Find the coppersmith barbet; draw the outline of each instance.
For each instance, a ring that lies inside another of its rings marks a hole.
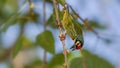
[[[69,49],[72,49],[72,51],[75,50],[80,50],[82,47],[84,42],[82,30],[80,24],[81,23],[75,22],[73,21],[73,17],[72,16],[69,12],[67,8],[66,8],[62,11],[64,11],[64,13],[62,21],[62,25],[67,34],[69,35],[74,42],[73,46]]]

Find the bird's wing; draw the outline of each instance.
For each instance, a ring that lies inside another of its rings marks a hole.
[[[75,31],[76,31],[77,36],[81,38],[83,41],[83,34],[82,29],[82,25],[76,21],[77,22],[73,22]]]

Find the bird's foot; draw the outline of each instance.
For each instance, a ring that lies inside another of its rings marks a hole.
[[[61,41],[65,40],[66,36],[64,34],[60,34],[59,37]]]

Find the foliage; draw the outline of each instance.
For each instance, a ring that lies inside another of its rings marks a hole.
[[[37,25],[42,25],[43,27],[41,20],[40,22],[37,20],[41,19],[40,20],[43,18],[39,18],[39,16],[40,14],[35,12],[33,8],[30,12],[30,9],[28,9],[25,13],[24,11],[20,11],[23,6],[23,5],[19,7],[18,8],[18,4],[17,0],[0,0],[0,33],[7,30],[13,25],[19,23],[20,28],[22,32],[23,33],[20,33],[18,37],[15,41],[15,42],[11,48],[12,48],[12,55],[13,59],[16,58],[17,55],[20,51],[25,50],[31,48],[33,48],[33,46],[37,48],[36,44],[37,45],[38,45],[42,48],[53,55],[52,60],[51,58],[49,62],[47,62],[46,67],[49,68],[64,68],[64,57],[63,53],[55,54],[55,40],[56,40],[53,36],[53,34],[48,28],[36,36],[36,38],[35,43],[29,39],[24,35],[25,30],[23,29],[27,26],[25,26],[28,22],[32,22],[36,24]],[[80,51],[77,53],[72,52],[69,56],[68,54],[69,60],[69,62],[70,68],[83,68],[83,63],[85,63],[87,68],[113,68],[113,66],[109,63],[103,59],[99,57],[96,55],[94,55],[85,50],[83,50],[83,56],[82,55],[80,52]],[[105,25],[101,25],[100,23],[93,20],[90,21],[87,25],[83,24],[79,21],[73,17],[73,20],[69,22],[76,23],[78,24],[78,27],[80,27],[85,31],[92,31],[88,29],[85,28],[89,26],[90,27],[93,29],[103,29],[103,31],[106,27]],[[52,30],[57,29],[57,24],[55,24],[56,22],[55,9],[52,9],[53,13],[50,16],[46,22],[45,28],[46,27],[52,28],[54,29]],[[35,59],[35,60],[30,62],[29,64],[25,65],[25,68],[39,68],[42,64],[42,60],[40,59]],[[59,12],[60,21],[62,21],[64,13],[64,12],[60,10],[60,8],[59,7],[58,14]],[[57,0],[58,3],[61,4],[62,7],[65,6],[65,0]],[[0,50],[7,50],[2,47],[4,45],[0,43]],[[52,4],[52,1],[50,0],[46,0],[47,4]],[[65,21],[67,21],[69,18],[69,16],[67,16]],[[104,41],[107,41],[109,44],[110,40],[108,39]],[[7,54],[8,57],[11,57],[6,52],[5,55]],[[85,61],[83,61],[83,57],[85,59]],[[79,31],[78,29],[78,34],[80,34]],[[0,53],[5,53],[3,52],[1,51]],[[9,9],[6,9],[7,6]],[[71,32],[71,29],[67,29],[70,30]],[[9,10],[10,8],[12,10]],[[0,39],[2,35],[1,34]],[[76,30],[77,32],[77,27]],[[0,57],[1,59],[1,54]],[[72,14],[71,16],[73,16]],[[40,28],[42,28],[41,26]],[[73,26],[72,28],[74,28]],[[29,31],[31,31],[30,29]],[[1,39],[0,41],[1,43]],[[11,65],[11,62],[10,63]]]
[[[113,68],[113,66],[109,63],[103,59],[99,57],[96,55],[92,54],[85,50],[81,51],[83,52],[83,56],[78,58],[76,58],[71,62],[70,67],[71,68],[84,68],[84,64],[87,68]]]
[[[49,26],[53,28],[57,28],[57,27],[55,23],[56,22],[55,17],[55,12],[52,13],[54,14],[51,14],[50,18],[47,20],[46,25]],[[54,10],[53,9],[53,11],[54,11]]]
[[[55,16],[56,18],[55,13],[55,9],[53,9],[53,14],[51,14],[51,15],[48,20],[47,19],[46,25],[51,27],[55,29],[57,28],[57,24],[54,23],[56,23]],[[62,11],[58,10],[60,19],[61,21],[63,17],[63,15]]]
[[[57,66],[63,66],[64,60],[64,55],[61,53],[59,54],[54,55],[54,56],[49,63],[48,62],[47,68],[55,68]]]
[[[17,55],[20,50],[23,49],[29,48],[33,45],[31,41],[23,36],[24,35],[20,35],[16,41],[15,45],[14,43],[13,52],[13,58]]]
[[[54,43],[54,39],[52,33],[48,30],[45,31],[37,36],[36,41],[36,43],[42,47],[44,49],[49,52],[53,54],[55,53]]]

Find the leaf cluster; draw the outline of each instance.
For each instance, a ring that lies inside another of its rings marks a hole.
[[[37,35],[35,43],[34,43],[29,39],[23,34],[24,33],[24,29],[23,28],[23,32],[17,39],[14,45],[13,46],[12,51],[12,55],[14,59],[20,51],[26,49],[30,48],[39,46],[45,50],[53,55],[52,59],[48,62],[47,61],[46,67],[49,68],[64,68],[64,58],[63,53],[56,54],[55,49],[55,37],[54,39],[53,34],[50,30],[46,30]],[[24,27],[26,23],[31,22],[35,22],[33,23],[38,24],[37,21],[38,23],[39,14],[33,11],[32,12],[28,10],[28,11],[24,13],[25,12],[19,12],[20,9],[15,9],[18,8],[18,4],[15,4],[11,7],[14,8],[14,11],[6,11],[4,8],[6,3],[10,6],[12,4],[17,1],[15,0],[11,0],[13,3],[12,3],[7,0],[1,0],[0,3],[0,32],[5,31],[11,26],[18,23],[21,25],[19,26],[23,26],[22,28]],[[77,57],[75,55],[71,55],[72,58],[69,63],[70,67],[71,68],[83,68],[83,63],[82,58],[84,57],[85,59],[85,63],[87,68],[113,68],[113,66],[109,63],[103,59],[97,56],[92,54],[85,50],[82,51],[84,52],[83,54],[84,56],[82,57],[83,56],[77,54],[76,53]],[[46,23],[46,26],[48,26],[54,29],[57,29],[57,24],[55,24],[56,22],[55,17],[56,19],[54,10],[53,8],[53,12],[50,16]],[[27,65],[25,65],[25,68],[38,68],[42,64],[42,60],[38,59],[34,60],[34,61]],[[105,29],[106,26],[104,26],[95,21],[90,21],[87,26],[88,26],[94,29]],[[88,30],[89,32],[89,29],[86,29],[86,25],[83,24],[79,21],[77,19],[73,19],[73,22],[79,23],[79,26],[83,29],[87,31]],[[61,20],[62,20],[64,11],[58,10],[59,15],[60,19]],[[65,6],[65,0],[57,0],[57,1],[60,5]],[[52,1],[50,0],[46,0],[47,3],[52,4]],[[73,16],[72,13],[70,13],[73,17],[74,18],[74,14]],[[8,13],[11,12],[13,13]],[[23,7],[22,5],[21,7]],[[72,52],[71,54],[73,54]]]

